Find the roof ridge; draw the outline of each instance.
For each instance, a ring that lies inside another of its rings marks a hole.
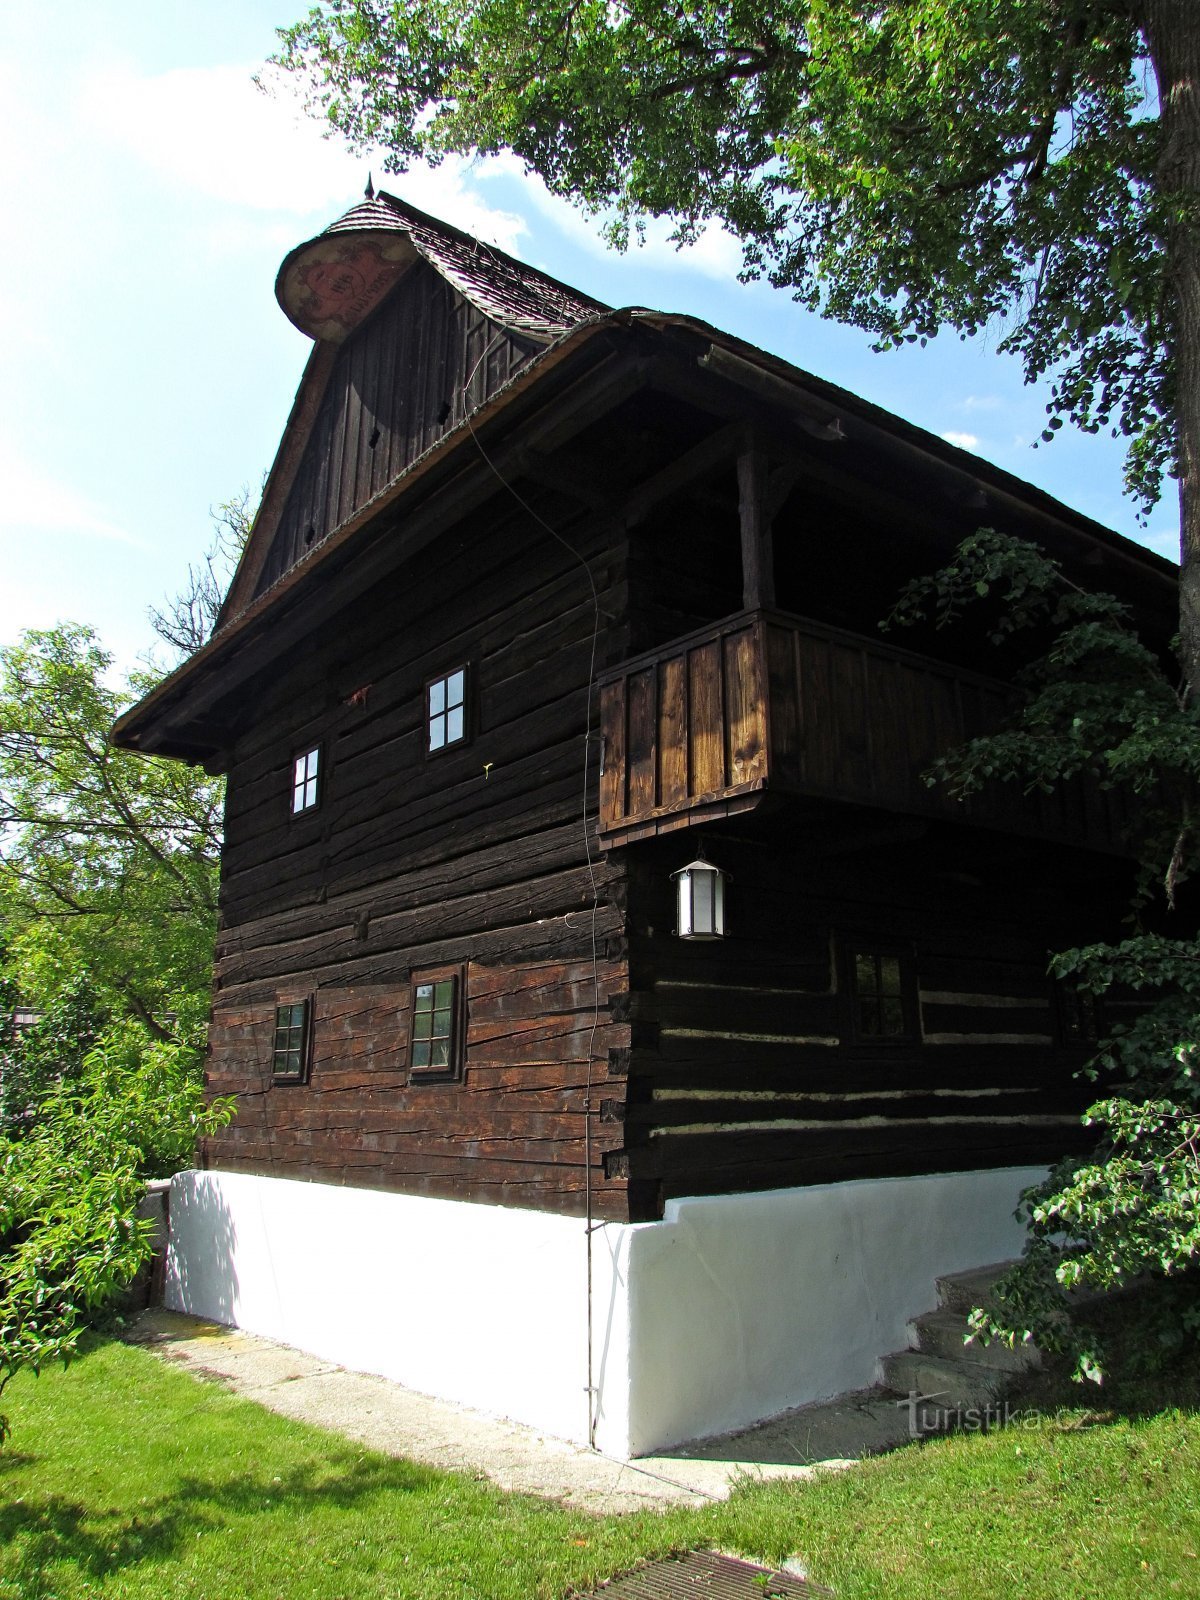
[[[382,231],[403,233],[428,264],[483,313],[507,327],[544,339],[554,338],[610,307],[483,239],[420,209],[401,197],[382,189],[360,201],[329,225],[310,245],[341,235]],[[289,262],[309,246],[301,246],[287,257]]]

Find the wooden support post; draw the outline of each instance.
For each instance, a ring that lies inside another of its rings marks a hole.
[[[766,455],[752,444],[738,457],[739,502],[743,580],[743,605],[750,610],[775,606],[775,593],[771,514],[768,504],[768,467]]]

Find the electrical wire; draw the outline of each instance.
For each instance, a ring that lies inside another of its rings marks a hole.
[[[593,707],[601,616],[599,593],[591,566],[583,553],[532,506],[496,466],[479,438],[468,410],[463,417],[481,459],[502,487],[537,525],[565,550],[585,574],[590,594],[592,615],[583,745],[583,778],[580,823],[590,895],[591,976],[593,999],[591,1024],[586,1048],[584,1112],[584,1171],[586,1263],[586,1363],[587,1437],[589,1448],[596,1449],[597,1416],[593,1338],[593,1234],[596,1229],[592,1180],[593,1069],[595,1042],[600,1023],[601,993],[598,928],[600,898],[589,821],[588,801],[593,739]],[[263,1057],[257,1028],[250,1028],[260,1084],[260,1106],[271,1171],[278,1173],[275,1133],[269,1112],[268,1095],[273,1085],[273,1073]],[[497,335],[485,348],[463,385],[464,404],[480,365],[503,335]],[[224,929],[233,936],[245,972],[249,964],[244,927]],[[267,1240],[273,1276],[275,1267],[268,1234]],[[309,1016],[308,1026],[312,1030],[316,1017]]]
[[[592,630],[590,642],[583,750],[583,780],[581,828],[591,898],[590,923],[593,1011],[586,1055],[584,1113],[584,1155],[587,1349],[586,1356],[587,1436],[589,1448],[596,1449],[597,1412],[594,1373],[593,1324],[593,1234],[596,1229],[592,1183],[593,1058],[600,1017],[600,986],[598,942],[599,893],[588,818],[588,801],[592,736],[592,708],[595,691],[596,661],[601,621],[599,593],[591,567],[583,553],[541,515],[501,472],[480,441],[468,409],[463,418],[481,458],[503,488],[538,526],[562,547],[582,569],[589,585],[592,607]],[[489,342],[472,369],[463,388],[464,402],[480,365],[503,335],[497,335]]]

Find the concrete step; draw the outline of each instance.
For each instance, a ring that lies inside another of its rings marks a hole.
[[[1034,1345],[1022,1345],[1012,1350],[995,1339],[986,1345],[978,1340],[965,1342],[969,1331],[968,1320],[964,1314],[942,1308],[938,1310],[921,1314],[908,1323],[910,1346],[916,1351],[971,1365],[982,1365],[1016,1374],[1040,1366],[1041,1354]]]
[[[939,1308],[967,1315],[974,1307],[988,1304],[994,1284],[1014,1263],[1010,1260],[968,1270],[939,1276],[936,1281]]]
[[[979,1363],[960,1362],[919,1351],[906,1350],[892,1353],[881,1358],[878,1373],[880,1381],[899,1396],[919,1397],[939,1408],[968,1410],[994,1406],[1002,1397],[1012,1378],[1011,1372]]]

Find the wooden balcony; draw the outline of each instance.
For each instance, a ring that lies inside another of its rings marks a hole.
[[[757,807],[766,793],[822,798],[901,813],[943,818],[1035,837],[1061,840],[1110,853],[1125,854],[1115,800],[1080,782],[1052,795],[1023,795],[1014,785],[1000,785],[962,802],[923,779],[935,759],[967,739],[999,727],[1011,695],[1005,685],[892,646],[783,613],[757,610],[743,612],[621,665],[600,677],[603,765],[600,786],[600,835],[605,846],[620,844]]]

